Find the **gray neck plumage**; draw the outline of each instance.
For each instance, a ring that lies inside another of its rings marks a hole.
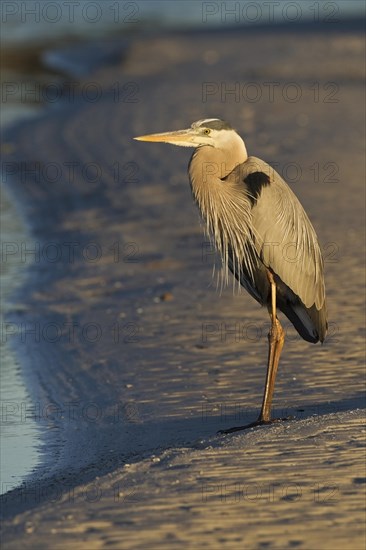
[[[214,181],[220,180],[224,178],[233,171],[236,166],[246,161],[248,157],[245,145],[241,138],[237,135],[238,139],[231,143],[231,146],[224,149],[217,148],[209,146],[205,146],[197,148],[192,156],[189,167],[189,174],[191,182],[196,182],[196,184],[207,184]]]
[[[248,158],[245,146],[239,135],[237,140],[231,143],[230,149],[221,149],[208,146],[199,147],[192,156],[189,167],[189,175],[193,196],[199,208],[205,224],[206,233],[211,237],[222,258],[224,270],[224,280],[227,282],[229,262],[233,264],[232,270],[234,274],[240,270],[240,266],[246,263],[246,245],[250,229],[250,202],[244,191],[244,187],[236,178],[229,178],[223,181],[237,166],[245,162]],[[240,220],[239,224],[234,220]]]

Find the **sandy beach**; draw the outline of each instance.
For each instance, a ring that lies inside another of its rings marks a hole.
[[[22,486],[2,496],[2,539],[4,549],[86,548],[91,549],[193,548],[337,550],[365,548],[364,257],[365,174],[364,153],[364,42],[360,25],[332,25],[149,34],[114,44],[112,61],[77,79],[70,77],[57,101],[48,101],[42,115],[6,131],[2,145],[6,186],[31,230],[33,239],[13,250],[27,265],[27,283],[14,295],[14,307],[7,315],[7,339],[17,354],[32,398],[24,414],[35,419],[43,431],[43,461]],[[274,415],[296,417],[292,421],[228,436],[216,435],[217,430],[256,419],[261,402],[267,349],[268,315],[244,292],[235,296],[231,286],[218,293],[212,274],[214,254],[204,234],[188,185],[187,166],[192,151],[132,141],[133,136],[188,127],[194,120],[214,116],[230,121],[244,139],[249,153],[268,161],[288,182],[312,219],[324,254],[330,330],[324,346],[305,343],[285,320],[287,338],[276,385]]]

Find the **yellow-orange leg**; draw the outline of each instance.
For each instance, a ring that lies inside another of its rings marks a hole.
[[[268,355],[267,372],[262,407],[258,422],[269,422],[271,417],[271,407],[275,382],[280,356],[284,343],[285,338],[283,329],[276,315],[276,286],[272,274],[268,272],[268,276],[271,286],[271,307],[269,309],[271,320],[271,327],[268,335],[269,347]]]
[[[231,428],[227,430],[222,430],[218,433],[231,433],[271,422],[271,408],[275,382],[280,356],[284,343],[285,338],[283,329],[276,315],[276,285],[272,273],[268,272],[268,279],[270,283],[271,293],[271,303],[268,307],[271,319],[271,327],[268,336],[269,346],[267,368],[266,380],[262,405],[261,411],[258,420],[247,425]]]

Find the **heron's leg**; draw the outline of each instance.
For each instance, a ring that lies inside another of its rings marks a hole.
[[[271,407],[275,382],[279,361],[285,338],[283,329],[276,315],[276,286],[271,273],[269,277],[271,285],[271,309],[270,307],[271,327],[268,335],[269,345],[266,381],[261,412],[258,421],[261,422],[269,422],[271,417]]]
[[[271,305],[268,307],[271,319],[271,327],[268,336],[269,346],[266,381],[261,411],[258,420],[249,424],[220,431],[219,433],[227,434],[246,429],[271,422],[271,407],[274,388],[280,355],[283,347],[285,338],[283,329],[276,315],[276,286],[272,274],[268,271],[268,277],[271,289]]]

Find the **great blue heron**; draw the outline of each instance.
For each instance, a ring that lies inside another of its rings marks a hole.
[[[194,122],[189,129],[135,137],[139,141],[163,142],[181,146],[196,148],[189,163],[189,177],[193,196],[206,223],[206,229],[222,258],[223,267],[226,278],[229,270],[250,295],[262,305],[267,305],[271,321],[266,381],[261,411],[257,422],[223,431],[228,433],[254,426],[271,422],[271,405],[278,364],[284,341],[284,331],[277,317],[276,310],[280,310],[287,316],[303,339],[313,343],[324,340],[327,330],[323,260],[315,231],[300,202],[279,174],[268,164],[256,157],[248,157],[244,141],[229,124],[220,119],[210,118]]]

